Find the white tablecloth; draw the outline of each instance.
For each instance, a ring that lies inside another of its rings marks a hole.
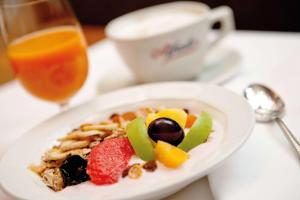
[[[255,128],[252,135],[246,144],[222,166],[209,175],[209,182],[215,199],[226,200],[245,200],[262,199],[283,200],[281,199],[300,200],[300,161],[275,123],[270,124],[256,124]],[[286,110],[284,120],[295,135],[300,139],[300,128],[299,124],[300,116],[300,95],[299,91],[300,81],[299,77],[300,71],[300,34],[259,33],[261,34],[245,33],[236,37],[232,36],[226,43],[234,48],[237,48],[242,55],[242,69],[241,74],[224,86],[241,94],[244,87],[253,82],[265,83],[274,89],[282,96],[286,104]]]
[[[240,199],[278,199],[300,200],[300,195],[299,187],[300,183],[300,166],[287,143],[277,127],[272,124],[258,124],[255,129],[250,139],[243,148],[209,176],[211,188],[215,199],[231,200]],[[223,85],[241,94],[242,89],[250,82],[260,82],[271,86],[276,89],[285,100],[287,107],[287,111],[284,119],[296,136],[300,139],[300,128],[299,123],[300,115],[300,96],[298,87],[300,83],[299,74],[300,76],[300,34],[275,33],[267,32],[237,32],[229,36],[222,45],[236,49],[242,56],[241,69],[240,75]],[[5,149],[26,131],[40,122],[59,112],[58,106],[31,97],[17,82],[11,82],[0,87],[0,156],[4,153]],[[111,65],[111,50],[107,51],[99,43],[89,48],[90,64],[90,72],[88,80],[82,90],[71,100],[71,106],[76,105],[89,99],[96,95],[101,89],[106,87],[105,82],[101,82],[110,71],[114,70]],[[190,199],[190,200],[203,198],[208,200],[213,198],[206,177],[188,187],[182,191],[167,198],[169,200]],[[0,191],[0,200],[7,200],[11,199]],[[117,68],[118,62],[122,66],[121,60],[112,62]],[[123,73],[129,73],[126,69],[119,69]]]

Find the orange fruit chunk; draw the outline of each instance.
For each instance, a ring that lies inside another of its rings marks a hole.
[[[158,161],[165,165],[167,167],[172,168],[176,168],[183,164],[188,158],[188,154],[184,151],[170,144],[159,140],[156,145],[155,150]]]
[[[186,120],[185,128],[191,128],[194,122],[196,121],[197,117],[195,115],[189,114],[187,117],[187,122]]]
[[[187,115],[185,111],[181,109],[175,108],[169,108],[167,109],[163,109],[156,113],[152,113],[148,114],[147,118],[146,119],[146,126],[148,127],[151,122],[156,119],[161,118],[167,118],[171,119],[175,121],[180,125],[183,130],[184,128],[186,123],[187,117]]]

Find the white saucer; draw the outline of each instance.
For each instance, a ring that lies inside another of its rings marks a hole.
[[[90,63],[100,68],[104,71],[99,78],[98,87],[98,92],[103,93],[130,86],[136,85],[138,84],[135,80],[134,76],[123,61],[116,50],[112,42],[106,39],[99,42],[94,45],[89,49],[91,57],[90,58]],[[205,68],[198,76],[197,78],[191,81],[207,82],[210,83],[221,84],[229,80],[239,73],[240,68],[241,58],[240,53],[234,49],[230,48],[226,46],[220,46],[220,47],[213,49],[209,52],[204,62]]]

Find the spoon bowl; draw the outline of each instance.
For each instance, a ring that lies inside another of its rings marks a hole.
[[[278,95],[273,91],[267,87],[263,85],[259,84],[250,84],[244,91],[244,95],[253,108],[255,112],[255,116],[257,121],[262,122],[269,122],[282,115],[284,111],[285,105],[283,101],[279,95]]]

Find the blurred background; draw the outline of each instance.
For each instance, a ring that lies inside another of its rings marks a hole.
[[[237,29],[244,30],[256,30],[279,31],[300,31],[300,0],[201,0],[200,2],[207,4],[212,8],[222,5],[227,5],[233,9],[235,17]],[[70,0],[71,3],[80,21],[85,24],[91,24],[104,25],[112,19],[131,11],[160,3],[173,2],[169,0],[83,0]]]
[[[233,9],[235,17],[237,30],[250,30],[269,31],[300,32],[300,0],[220,0],[201,0],[200,2],[207,4],[212,8],[213,8],[223,5],[227,5]],[[83,28],[88,44],[92,44],[97,41],[105,37],[103,27],[111,20],[119,16],[132,11],[142,8],[162,3],[173,2],[169,0],[68,0],[71,4],[78,18],[82,24]],[[12,79],[13,77],[13,73],[5,54],[3,40],[0,40],[0,84]],[[6,0],[0,0],[0,4],[4,2]],[[12,2],[16,0],[11,0]]]

